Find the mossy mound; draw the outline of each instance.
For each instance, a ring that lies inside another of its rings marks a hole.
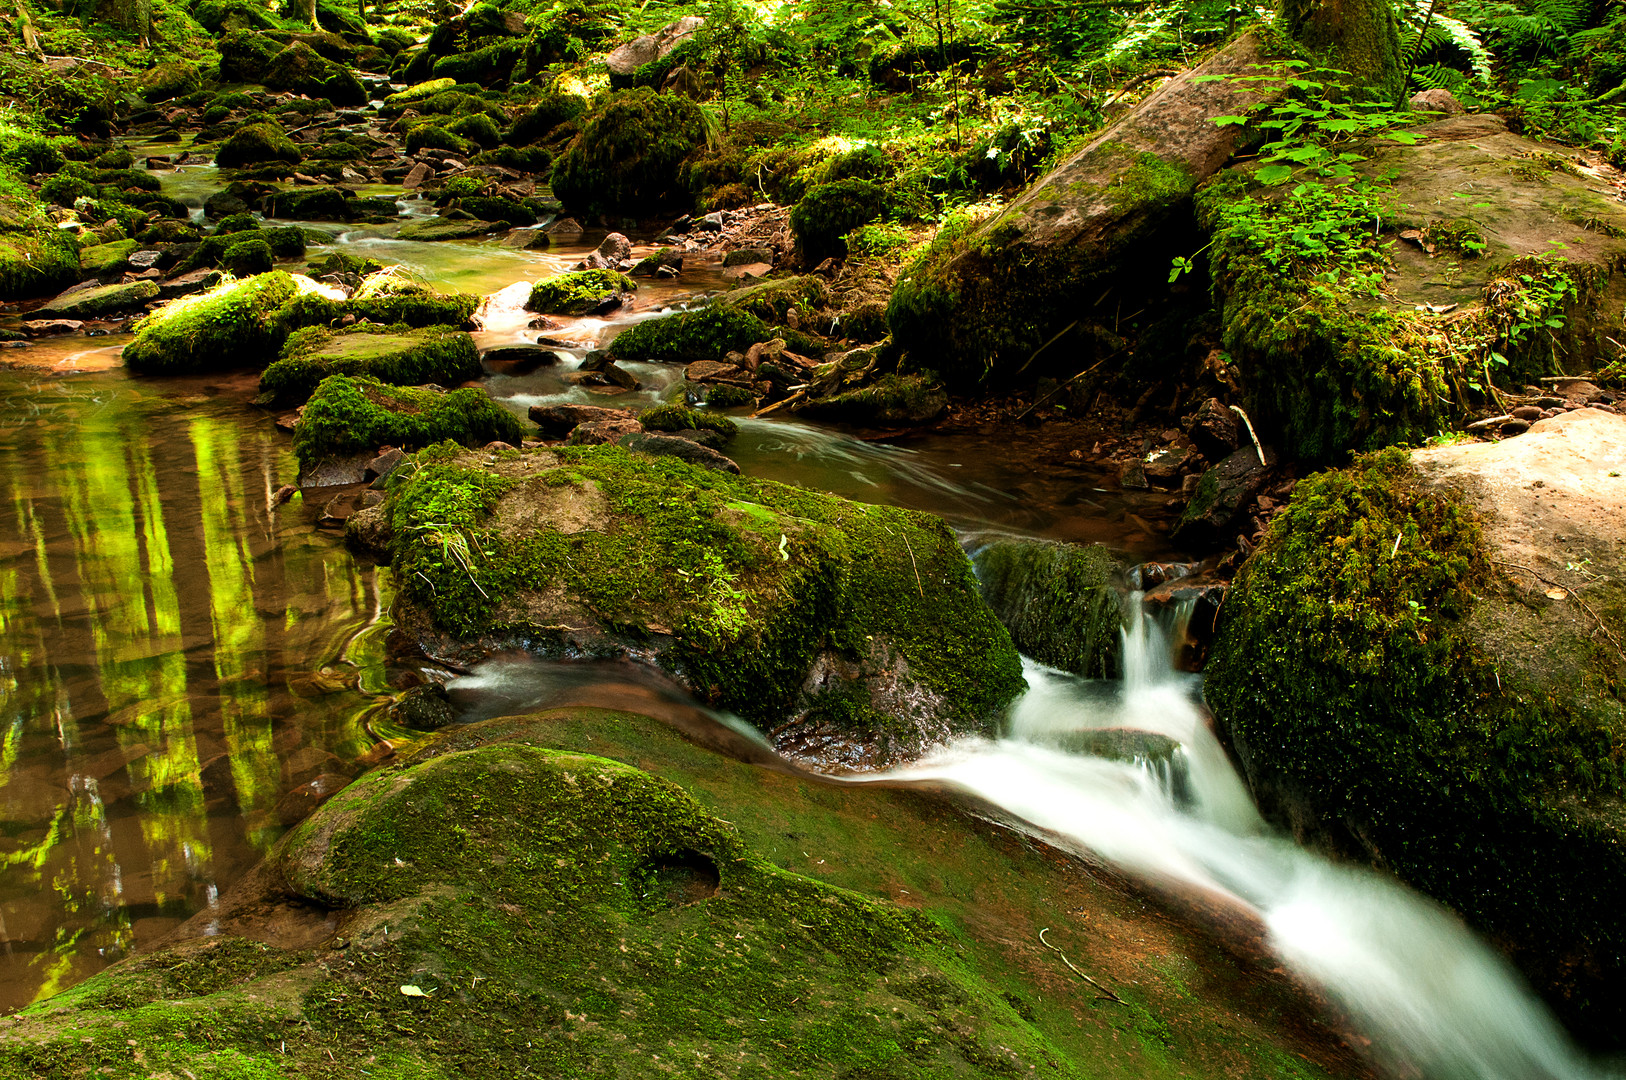
[[[322,56],[307,43],[295,41],[266,61],[259,79],[268,89],[284,90],[307,95],[313,98],[325,98],[340,106],[366,105],[368,97],[365,89],[351,70]]]
[[[222,932],[129,960],[21,1014],[0,1050],[0,1071],[19,1076],[222,1077],[523,1076],[655,1079],[677,1061],[705,1062],[698,1075],[738,1078],[884,1075],[901,1080],[995,1080],[1016,1075],[1146,1077],[1176,1066],[1182,1076],[1360,1076],[1283,980],[1248,970],[1206,939],[1042,847],[917,795],[872,787],[838,789],[720,758],[645,717],[577,709],[458,727],[431,738],[331,801],[282,843],[259,876],[281,888],[246,883],[215,913]],[[342,936],[290,940],[254,911],[287,914],[341,902]],[[1037,926],[1079,966],[1119,992],[1128,1005],[1090,1006],[1091,991],[1032,939]]]
[[[683,163],[706,143],[705,115],[689,98],[641,89],[614,94],[579,120],[581,130],[557,160],[552,176],[552,191],[574,215],[614,214],[645,215],[688,203],[690,196],[680,174]]]
[[[469,334],[449,327],[433,327],[415,330],[404,325],[359,324],[339,331],[313,326],[291,334],[279,357],[261,376],[259,404],[284,408],[304,402],[327,375],[366,375],[388,384],[413,386],[431,383],[451,387],[481,375],[478,352]]]
[[[133,372],[157,374],[178,374],[265,365],[275,357],[287,334],[276,316],[279,308],[294,297],[298,289],[290,274],[278,271],[239,281],[229,281],[209,291],[182,298],[147,316],[137,326],[136,338],[123,349],[124,364]]]
[[[867,385],[842,390],[827,396],[813,398],[795,407],[795,412],[829,421],[871,427],[925,423],[938,417],[949,407],[948,393],[931,378],[919,374],[903,375],[888,372]]]
[[[19,299],[56,294],[80,280],[81,268],[79,249],[72,236],[47,221],[34,206],[15,200],[0,198],[0,299]]]
[[[1417,452],[1387,451],[1302,481],[1225,598],[1204,684],[1208,701],[1264,809],[1304,838],[1344,855],[1373,861],[1456,909],[1503,946],[1567,1021],[1586,1036],[1618,1047],[1623,1030],[1626,878],[1626,714],[1619,691],[1626,661],[1616,644],[1626,630],[1626,571],[1619,551],[1620,494],[1603,463],[1626,451],[1626,420],[1602,414],[1571,413],[1513,441]],[[1532,534],[1529,518],[1554,513],[1554,500],[1565,500],[1565,544]]]
[[[75,319],[89,319],[140,310],[146,303],[159,297],[159,286],[153,281],[137,281],[126,284],[112,284],[77,290],[50,302],[35,312],[38,317],[55,317]]]
[[[387,97],[380,108],[387,115],[397,115],[408,106],[425,100],[439,93],[452,89],[456,84],[456,80],[448,78],[438,78],[419,83]]]
[[[885,203],[885,192],[879,185],[863,179],[846,179],[813,187],[793,208],[789,220],[799,258],[804,268],[812,268],[827,258],[845,258],[847,254],[846,233],[881,218]]]
[[[550,93],[535,103],[530,109],[515,120],[503,140],[513,147],[528,146],[542,140],[562,124],[576,120],[587,108],[587,100],[574,94]]]
[[[638,286],[630,277],[612,270],[586,270],[567,272],[536,282],[532,288],[525,306],[526,310],[550,314],[573,315],[587,314],[598,310],[608,302],[616,300],[621,294],[636,291]]]
[[[240,168],[270,161],[278,161],[298,165],[303,159],[303,154],[281,128],[273,123],[257,123],[242,126],[218,148],[215,161],[221,168]]]
[[[700,360],[719,360],[729,351],[745,352],[752,345],[782,336],[794,352],[817,353],[820,349],[807,336],[785,328],[771,326],[753,314],[725,304],[713,304],[701,309],[636,323],[620,333],[610,344],[609,351],[618,359],[635,361],[689,363]]]
[[[269,244],[256,232],[230,236],[231,242],[223,250],[220,257],[220,266],[238,277],[245,277],[270,271],[274,265],[274,256]]]
[[[256,84],[261,80],[272,60],[281,50],[281,46],[265,35],[252,29],[244,28],[229,31],[220,38],[217,44],[220,54],[220,75],[223,80]]]
[[[295,431],[293,449],[303,471],[310,471],[325,458],[367,452],[386,445],[412,449],[448,440],[474,446],[500,440],[517,445],[525,437],[520,422],[481,390],[474,388],[446,391],[425,387],[392,386],[370,377],[335,374],[323,380],[313,391]]]
[[[150,102],[163,102],[192,93],[200,88],[202,82],[201,73],[197,65],[187,61],[173,61],[159,64],[140,75],[138,81],[143,97]]]
[[[413,328],[436,327],[464,327],[480,303],[481,297],[465,293],[444,294],[422,281],[391,271],[381,271],[367,276],[348,300],[337,301],[312,293],[302,294],[289,304],[281,316],[284,324],[291,329],[312,326],[331,327],[346,315],[389,326],[404,324]]]
[[[114,272],[126,266],[126,259],[140,247],[139,241],[131,240],[117,240],[100,244],[94,244],[78,249],[78,259],[79,269],[86,277],[97,277]]]
[[[1091,678],[1117,678],[1121,673],[1121,640],[1122,612],[1118,590],[1123,569],[1117,557],[1103,546],[1000,539],[981,545],[974,551],[973,561],[985,598],[1009,631],[1018,650],[1044,664]]]
[[[682,405],[673,404],[658,406],[645,411],[637,417],[644,430],[670,432],[689,430],[711,431],[727,439],[732,437],[738,432],[738,425],[730,418],[714,412],[693,409]]]
[[[553,653],[619,655],[636,645],[705,699],[774,732],[783,746],[827,740],[826,751],[881,761],[907,757],[956,732],[986,731],[1022,685],[1015,649],[977,591],[968,563],[945,525],[929,514],[863,504],[606,446],[518,453],[495,469],[446,447],[420,453],[416,472],[389,496],[392,565],[403,586],[397,621],[435,650],[478,651],[515,643]],[[475,553],[465,567],[444,561],[444,543],[462,543]]]

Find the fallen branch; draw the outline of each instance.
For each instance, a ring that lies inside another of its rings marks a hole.
[[[1129,1004],[1111,990],[1077,968],[1071,962],[1061,950],[1047,941],[1044,935],[1049,931],[1047,926],[1039,931],[1039,941],[1047,948],[1057,953],[1070,970],[1098,990],[1104,997],[1120,1004]]]
[[[1539,581],[1565,592],[1569,597],[1573,597],[1586,613],[1591,617],[1595,624],[1594,634],[1601,631],[1623,661],[1626,661],[1626,649],[1601,618],[1579,594],[1577,590],[1563,585],[1546,577],[1529,567],[1500,560],[1492,560],[1498,565],[1526,572]]]
[[[1250,419],[1245,411],[1239,406],[1233,405],[1229,408],[1243,420],[1258,456],[1261,467],[1268,467],[1265,454]]]

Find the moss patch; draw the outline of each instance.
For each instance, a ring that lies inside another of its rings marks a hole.
[[[552,314],[579,315],[593,312],[606,302],[620,294],[636,291],[638,285],[631,278],[612,270],[584,270],[563,273],[534,283],[525,306],[527,310]]]
[[[700,430],[716,432],[726,438],[732,438],[737,432],[738,426],[732,419],[714,412],[703,411],[676,404],[659,406],[645,411],[639,415],[639,421],[645,430],[671,432],[685,430]]]
[[[560,156],[552,174],[552,189],[572,213],[644,215],[687,202],[689,194],[681,179],[681,165],[706,143],[706,122],[698,106],[687,98],[640,89],[612,95],[600,106],[580,119],[581,131]]]
[[[434,327],[415,330],[404,325],[361,324],[339,331],[314,326],[292,333],[277,360],[262,373],[259,404],[285,408],[305,401],[323,379],[332,374],[366,375],[385,383],[410,386],[431,383],[449,387],[478,377],[481,373],[477,351],[469,334],[449,327]]]
[[[982,591],[1021,652],[1044,664],[1091,678],[1115,678],[1120,675],[1122,610],[1118,590],[1123,570],[1117,558],[1103,546],[998,540],[981,547],[973,556]]]
[[[137,337],[122,351],[126,366],[138,373],[171,374],[258,366],[274,359],[287,334],[276,317],[279,308],[293,298],[298,289],[290,275],[279,271],[240,281],[228,282],[208,291],[176,301],[144,318],[137,326]]]
[[[387,445],[412,449],[447,440],[475,446],[493,441],[522,442],[524,433],[519,421],[480,389],[470,388],[446,392],[420,387],[389,386],[375,378],[335,374],[323,380],[314,390],[295,431],[293,450],[303,470],[310,470],[326,456],[356,454]]]

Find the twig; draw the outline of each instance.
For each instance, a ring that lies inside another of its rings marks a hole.
[[[1094,371],[1108,360],[1113,358],[1122,350],[1120,349],[1098,361],[1090,367],[1076,374],[1057,387],[1057,391],[1048,398],[1040,399],[1036,397],[1033,404],[1016,416],[1015,420],[1020,420],[1044,403],[1054,399],[1060,391],[1069,386],[1080,378]]]
[[[1079,324],[1077,319],[1068,324],[1037,348],[1033,352],[1020,368],[1018,368],[1015,374],[1020,374],[1046,349]]]
[[[1102,111],[1114,104],[1132,90],[1145,83],[1154,79],[1174,76],[1180,73],[1171,69],[1155,69],[1155,70],[1143,73],[1128,82],[1111,98],[1101,106]]]
[[[1061,950],[1047,941],[1044,935],[1049,931],[1047,926],[1039,931],[1039,941],[1047,948],[1055,952],[1061,957],[1068,968],[1098,990],[1105,997],[1120,1004],[1129,1004],[1111,990],[1077,968],[1071,962]]]
[[[1622,660],[1626,662],[1626,650],[1601,618],[1581,596],[1577,590],[1563,585],[1546,577],[1529,567],[1500,560],[1492,560],[1499,565],[1526,572],[1539,581],[1564,591],[1577,602],[1596,624],[1594,634],[1601,630]]]
[[[1258,456],[1261,467],[1269,467],[1261,445],[1250,419],[1245,411],[1239,406],[1233,405],[1229,408],[1243,420]]]

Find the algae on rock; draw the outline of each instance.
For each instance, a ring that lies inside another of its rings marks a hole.
[[[1123,620],[1119,590],[1123,568],[1117,558],[1102,545],[1081,545],[997,538],[974,549],[973,560],[984,595],[1022,653],[1046,665],[1089,678],[1119,678],[1123,655],[1119,633]]]
[[[434,654],[469,658],[516,644],[549,653],[651,657],[704,700],[739,713],[789,747],[851,764],[900,760],[959,733],[990,730],[1022,685],[1016,651],[976,588],[969,564],[945,524],[928,514],[864,504],[604,446],[516,452],[490,465],[448,446],[420,453],[416,470],[390,490],[391,563],[401,584],[397,624]],[[447,544],[470,554],[448,561]]]

